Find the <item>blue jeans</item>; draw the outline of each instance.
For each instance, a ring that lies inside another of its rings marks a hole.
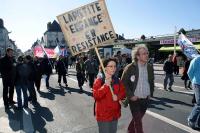
[[[196,100],[196,104],[193,108],[188,118],[188,123],[189,121],[191,125],[189,125],[193,128],[199,128],[200,126],[200,85],[194,84],[193,83],[193,87],[195,95]]]
[[[22,102],[21,91],[22,91],[24,99],[24,107],[28,107],[28,101],[27,88],[29,88],[25,85],[16,85],[16,89],[17,97],[18,107],[22,107]]]
[[[173,73],[171,74],[167,74],[166,72],[164,80],[164,89],[168,88],[167,87],[168,81],[169,78],[169,83],[168,87],[171,87],[173,85],[174,79]]]

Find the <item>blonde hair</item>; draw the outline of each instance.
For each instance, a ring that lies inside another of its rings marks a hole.
[[[146,49],[148,52],[148,49],[145,44],[139,44],[141,45],[137,45],[137,46],[133,48],[132,53],[132,59],[135,63],[136,62],[138,61],[137,57],[139,54],[139,50],[142,49]]]

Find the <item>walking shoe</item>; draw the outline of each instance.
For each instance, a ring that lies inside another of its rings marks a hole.
[[[40,90],[40,88],[37,88],[38,93]]]
[[[68,84],[66,82],[65,86],[68,87]]]
[[[61,83],[59,83],[60,88],[61,87]]]
[[[189,86],[187,87],[191,90],[193,89]]]
[[[168,90],[172,92],[173,91],[171,87],[169,87]]]
[[[82,87],[78,87],[80,88],[80,91],[78,92],[83,93],[83,88]]]
[[[166,90],[168,89],[164,88],[165,91],[168,91]]]
[[[185,86],[185,89],[188,90],[188,88],[189,87]]]
[[[83,90],[82,89],[78,92],[83,93]]]

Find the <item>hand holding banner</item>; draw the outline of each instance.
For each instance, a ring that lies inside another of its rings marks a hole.
[[[104,65],[103,67],[102,62],[98,52],[97,46],[104,46],[108,44],[112,44],[116,38],[116,34],[115,33],[107,10],[106,5],[104,0],[101,0],[94,2],[78,8],[57,16],[57,18],[59,22],[66,41],[73,56],[74,55],[81,53],[90,49],[95,48],[97,54],[100,62],[103,69],[104,71]],[[114,95],[113,91],[110,86],[110,90],[114,100],[116,99]]]

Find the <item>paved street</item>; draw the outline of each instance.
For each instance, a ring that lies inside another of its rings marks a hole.
[[[10,109],[10,111],[6,112],[4,110],[2,95],[2,84],[0,81],[0,132],[4,133],[19,132],[28,132],[30,133],[35,132],[46,133],[44,132],[53,133],[97,133],[97,124],[93,114],[93,106],[94,102],[91,91],[86,82],[83,88],[84,88],[84,93],[80,94],[79,91],[75,75],[74,69],[69,69],[68,83],[69,87],[67,88],[64,87],[60,88],[57,82],[57,75],[52,75],[50,79],[50,88],[46,89],[43,78],[42,81],[41,91],[38,95],[38,100],[40,104],[34,106],[31,104],[29,104],[29,109],[21,111]],[[175,83],[174,92],[164,91],[162,87],[163,79],[163,73],[161,65],[154,65],[156,77],[156,85],[155,94],[150,106],[143,120],[144,124],[144,133],[198,133],[187,126],[187,117],[190,112],[192,108],[191,100],[192,98],[192,91],[184,89],[183,82],[180,78],[180,76],[175,76]],[[122,108],[122,116],[119,121],[118,126],[118,133],[125,133],[128,125],[131,119],[131,114],[128,108]],[[15,101],[16,99],[16,93],[15,95]]]

